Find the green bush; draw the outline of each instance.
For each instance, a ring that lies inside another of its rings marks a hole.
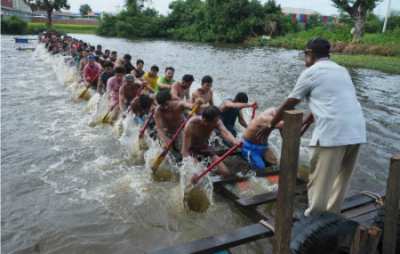
[[[12,16],[8,18],[2,18],[1,21],[1,33],[8,34],[26,34],[28,31],[28,23],[18,17],[14,16]]]

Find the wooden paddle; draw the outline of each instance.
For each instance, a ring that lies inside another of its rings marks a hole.
[[[111,115],[111,113],[118,104],[115,105],[111,107],[111,108],[102,119],[102,123],[108,123],[111,121],[108,121],[109,115],[110,113]]]
[[[150,114],[143,126],[140,130],[139,135],[139,147],[143,150],[147,149],[146,146],[146,144],[144,142],[144,134],[147,128],[150,124],[151,119],[153,119],[155,111],[154,109],[153,109]]]
[[[181,124],[172,138],[169,142],[164,148],[162,152],[161,152],[153,163],[151,167],[151,168],[153,172],[157,171],[157,170],[166,157],[169,151],[172,147],[174,143],[190,118],[197,112],[200,106],[199,104],[195,104],[192,109],[192,110],[189,115]]]
[[[86,83],[86,88],[82,91],[78,97],[79,99],[83,99],[84,95],[88,92],[90,86],[87,84]]]
[[[191,183],[186,187],[189,188],[192,184],[193,186],[198,183],[199,180],[210,172],[219,164],[225,159],[233,153],[244,144],[241,142],[232,147],[220,157],[209,165],[206,170],[205,170],[201,173],[198,175],[194,175],[191,179]]]
[[[253,108],[251,119],[252,120],[255,118],[256,114],[257,104],[255,104],[251,107]]]

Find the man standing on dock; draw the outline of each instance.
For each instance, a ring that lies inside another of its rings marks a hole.
[[[366,130],[365,121],[360,104],[357,99],[355,87],[347,70],[329,59],[330,43],[326,40],[319,37],[308,42],[305,52],[305,64],[308,68],[301,73],[293,90],[280,108],[272,121],[270,126],[259,131],[259,138],[266,138],[282,117],[285,110],[292,109],[305,98],[316,122],[314,131],[310,142],[313,152],[310,164],[310,173],[308,185],[308,196],[309,208],[304,212],[306,216],[316,213],[326,211],[340,213],[341,207],[349,181],[356,164],[359,152],[360,144],[366,143]]]

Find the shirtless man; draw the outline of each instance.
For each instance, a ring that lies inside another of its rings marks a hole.
[[[190,98],[190,88],[194,80],[194,79],[193,75],[187,74],[185,74],[182,79],[182,81],[174,83],[171,88],[171,94],[173,98],[178,100],[182,100],[186,99],[188,102]]]
[[[144,67],[144,61],[142,59],[138,59],[136,62],[135,70],[134,68],[131,73],[132,74],[137,78],[143,78],[143,76],[145,73],[143,69]]]
[[[135,77],[131,74],[126,74],[125,77],[123,84],[120,88],[119,93],[119,107],[121,112],[122,112],[126,111],[134,99],[140,95],[142,91],[143,88],[141,83],[135,82]]]
[[[88,52],[86,49],[84,49],[81,51],[81,55],[79,65],[79,72],[81,75],[82,78],[83,76],[83,72],[84,68],[86,65],[88,61],[88,59],[87,58],[89,53]]]
[[[143,125],[145,121],[144,119],[145,115],[147,115],[151,109],[153,105],[153,100],[150,96],[145,94],[141,94],[141,95],[136,97],[132,102],[130,106],[130,111],[135,115],[134,122],[139,125]]]
[[[113,65],[111,61],[106,60],[103,67],[103,71],[100,76],[99,81],[97,85],[97,92],[101,94],[102,95],[106,91],[106,87],[108,79],[112,77],[114,74]]]
[[[110,112],[111,110],[115,112],[114,115],[115,119],[117,115],[118,117],[119,111],[119,107],[117,106],[119,103],[119,92],[123,82],[123,80],[125,73],[125,69],[122,67],[116,67],[115,70],[115,75],[107,80],[107,91],[109,95],[109,101],[110,103],[109,108]]]
[[[177,130],[181,124],[185,119],[184,115],[185,109],[190,109],[194,106],[192,104],[182,101],[173,99],[169,90],[163,90],[158,93],[156,97],[157,102],[159,105],[156,109],[154,117],[156,125],[157,134],[162,143],[166,146]],[[178,141],[174,148],[178,151],[180,150],[179,144],[180,142]]]
[[[195,157],[200,156],[210,156],[213,161],[220,159],[212,150],[209,146],[208,141],[211,135],[214,130],[218,130],[223,138],[229,143],[235,145],[239,143],[239,142],[224,126],[220,118],[221,111],[217,107],[213,106],[209,106],[204,109],[201,116],[196,116],[189,120],[184,130],[184,134],[182,149],[182,156],[185,157],[191,156]],[[218,173],[224,176],[229,176],[230,172],[226,166],[222,161],[218,166]]]
[[[247,128],[244,133],[243,138],[242,157],[247,160],[251,167],[253,169],[262,174],[266,167],[270,165],[275,165],[278,163],[275,155],[268,145],[268,138],[267,136],[265,142],[260,142],[260,141],[257,135],[260,129],[269,128],[272,120],[276,114],[276,109],[272,108],[269,108],[257,116],[249,123]],[[274,127],[279,128],[283,128],[283,120]]]
[[[193,102],[200,98],[203,101],[202,110],[206,107],[209,106],[214,106],[213,97],[212,85],[213,81],[212,77],[207,75],[202,78],[201,84],[201,88],[197,89],[192,95],[192,102]]]

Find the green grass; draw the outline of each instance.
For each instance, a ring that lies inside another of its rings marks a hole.
[[[95,25],[87,25],[67,24],[53,24],[53,28],[59,31],[67,33],[80,33],[91,34],[95,34],[97,26]],[[31,31],[46,29],[46,24],[44,23],[29,23],[27,28]]]
[[[394,74],[400,74],[400,56],[394,56],[386,57],[388,56],[365,55],[354,55],[334,54],[332,57],[333,60],[339,64],[349,67],[356,68],[361,68],[372,69]]]

